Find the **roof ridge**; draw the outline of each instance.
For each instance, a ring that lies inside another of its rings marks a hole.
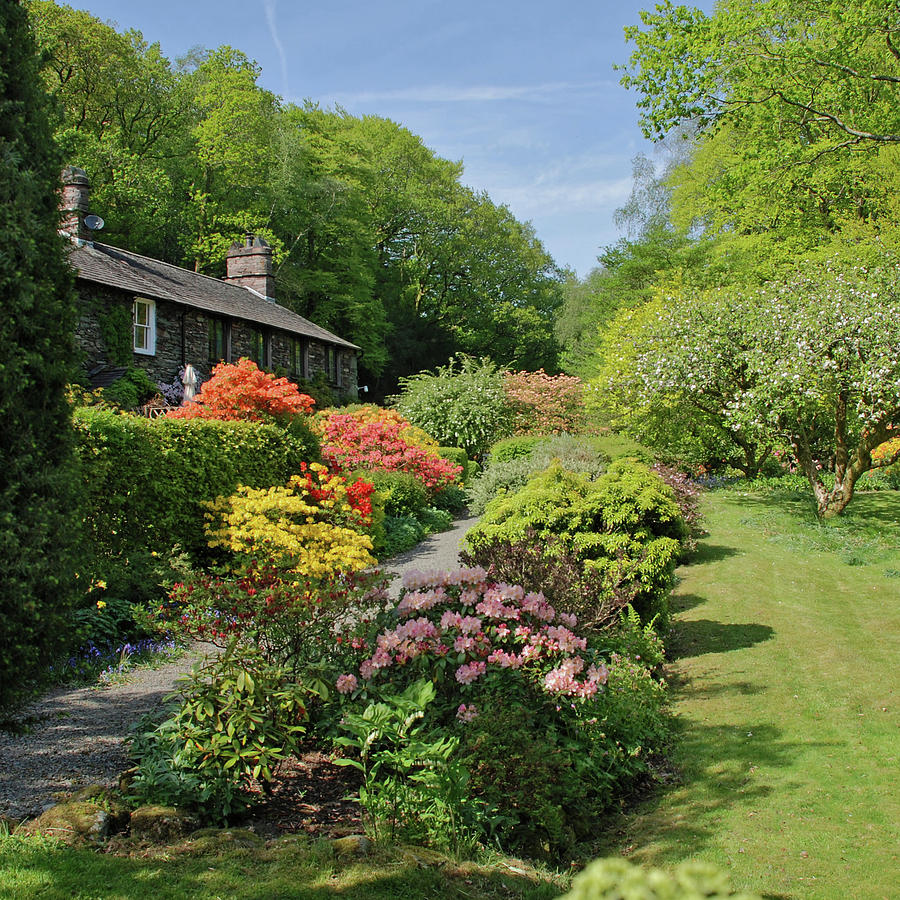
[[[129,250],[100,242],[91,242],[72,248],[77,251],[96,250],[101,257],[114,258],[115,253],[144,266],[152,272],[153,268],[162,266],[174,270],[182,276],[209,280],[218,289],[225,289],[233,294],[234,302],[259,304],[260,311],[274,308],[298,320],[308,328],[318,333],[318,339],[330,343],[334,342],[359,350],[358,346],[275,300],[269,300],[254,290],[231,283],[224,279],[206,275],[165,261]],[[223,311],[227,315],[237,318],[248,318],[239,313]],[[187,302],[180,299],[172,298],[177,302]]]

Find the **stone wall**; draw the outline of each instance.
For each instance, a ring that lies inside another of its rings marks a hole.
[[[152,381],[171,383],[183,365],[191,363],[202,380],[208,378],[212,367],[209,357],[209,316],[204,312],[158,299],[155,303],[156,313],[156,352],[152,355],[131,352],[131,365],[145,369]],[[129,321],[135,295],[116,289],[79,281],[80,320],[76,330],[76,342],[84,354],[84,363],[87,370],[103,364],[113,366],[123,364],[113,359],[104,339],[102,321],[112,308],[128,310]],[[290,373],[292,335],[274,330],[271,334],[271,369],[294,376],[313,379],[319,372],[326,374],[326,345],[306,338],[307,373]],[[231,361],[236,361],[243,356],[254,357],[254,332],[263,328],[241,320],[231,320]],[[357,363],[355,354],[345,350],[339,350],[340,383],[330,385],[341,394],[355,398],[357,386]],[[132,339],[130,325],[126,341],[131,347]]]

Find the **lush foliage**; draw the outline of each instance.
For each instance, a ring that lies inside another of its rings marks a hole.
[[[735,900],[759,900],[758,895],[733,892],[728,875],[713,864],[702,862],[686,862],[677,867],[672,874],[653,868],[643,868],[623,859],[611,858],[594,861],[575,878],[572,889],[559,900],[616,900],[623,897],[640,897],[644,900],[714,900],[731,897]]]
[[[126,410],[132,410],[148,400],[158,392],[158,387],[149,377],[143,369],[131,366],[124,374],[111,385],[102,391],[102,399]]]
[[[534,435],[516,436],[501,439],[492,445],[484,465],[489,466],[515,459],[529,456],[532,451],[541,440],[540,436]]]
[[[479,815],[483,804],[467,796],[468,773],[455,755],[459,742],[457,735],[427,735],[422,721],[427,707],[436,697],[434,684],[424,679],[409,685],[400,695],[387,695],[380,701],[369,703],[361,713],[348,712],[341,718],[341,730],[347,733],[337,738],[338,745],[354,750],[356,755],[338,759],[337,764],[355,767],[364,776],[359,796],[368,830],[375,839],[399,840],[449,849],[456,853],[472,849],[480,832]]]
[[[475,514],[481,514],[490,500],[502,493],[513,493],[523,487],[533,475],[544,470],[554,461],[569,471],[581,473],[593,479],[605,472],[608,456],[601,451],[593,438],[561,435],[541,440],[514,438],[499,442],[491,448],[488,465],[469,486],[470,510]]]
[[[328,412],[320,421],[323,458],[336,470],[348,472],[358,469],[404,472],[415,476],[429,491],[435,491],[455,481],[463,469],[441,457],[434,446],[423,446],[428,437],[403,420],[395,411],[386,411],[384,416],[375,417],[367,413],[365,418],[353,413]]]
[[[74,592],[76,498],[69,410],[63,393],[75,364],[71,339],[75,321],[75,300],[62,240],[58,234],[57,189],[62,160],[51,132],[51,104],[40,83],[38,54],[25,11],[19,3],[3,3],[0,14],[0,206],[5,244],[0,274],[3,314],[0,318],[0,455],[4,463],[0,490],[0,581],[4,585],[0,602],[0,709],[16,700],[66,640],[68,609]]]
[[[423,720],[433,739],[457,735],[460,757],[469,771],[468,795],[486,803],[479,828],[488,831],[488,812],[496,835],[505,844],[540,854],[542,849],[566,847],[587,834],[600,808],[610,799],[615,785],[644,769],[648,754],[658,747],[665,730],[661,716],[663,691],[645,671],[613,654],[606,660],[576,630],[576,616],[553,608],[541,594],[489,581],[483,568],[448,573],[407,573],[397,610],[381,617],[382,627],[368,646],[357,673],[349,672],[337,679],[337,690],[353,698],[375,691],[398,695],[420,679],[437,688]],[[656,718],[629,719],[626,707],[643,693],[641,704]]]
[[[193,50],[176,64],[134,30],[121,33],[89,14],[45,0],[28,2],[44,56],[43,77],[63,113],[56,134],[70,160],[88,170],[97,207],[106,213],[104,241],[218,276],[231,241],[248,231],[263,235],[273,248],[278,266],[278,296],[288,307],[363,347],[361,379],[380,395],[395,387],[397,377],[445,360],[454,353],[493,354],[502,365],[555,365],[552,319],[560,300],[560,273],[530,226],[462,183],[462,164],[438,157],[410,131],[386,119],[287,103],[259,85],[261,67],[232,47]]]
[[[248,647],[233,641],[222,655],[196,667],[179,682],[180,704],[177,710],[154,729],[137,736],[131,749],[139,764],[129,790],[136,800],[155,803],[164,802],[190,808],[207,820],[221,824],[248,805],[248,789],[255,780],[269,785],[279,762],[296,751],[304,730],[306,689]]]
[[[266,559],[282,570],[301,576],[313,578],[333,577],[335,573],[357,571],[374,564],[371,538],[365,534],[372,522],[371,485],[359,478],[351,484],[319,463],[300,464],[302,474],[290,477],[285,487],[278,486],[255,489],[240,484],[233,495],[218,498],[210,507],[209,547],[223,548],[233,555],[239,568],[245,567],[256,559]]]
[[[625,31],[636,47],[622,82],[639,90],[644,132],[658,137],[687,124],[698,133],[697,150],[679,185],[683,203],[705,222],[727,231],[750,234],[771,231],[808,244],[833,230],[896,221],[894,175],[898,139],[896,29],[890,0],[867,0],[854,4],[852,16],[838,0],[811,5],[801,0],[734,0],[707,13],[669,2],[641,15],[645,29],[635,26]]]
[[[594,481],[555,464],[531,478],[521,491],[498,497],[487,505],[483,519],[466,535],[472,559],[483,565],[491,565],[498,578],[521,577],[527,588],[540,589],[545,567],[564,566],[563,572],[571,572],[571,557],[580,564],[581,577],[573,580],[568,591],[555,599],[559,605],[575,611],[589,623],[604,624],[616,610],[631,602],[646,620],[658,614],[665,618],[666,598],[686,528],[670,488],[644,465],[631,460],[618,460]],[[553,579],[564,591],[566,578]],[[511,571],[499,570],[502,559]],[[494,559],[494,549],[500,550],[500,559]]]
[[[245,420],[249,421],[286,423],[294,417],[310,413],[313,406],[313,398],[300,393],[296,385],[285,377],[278,378],[259,369],[255,362],[243,357],[237,364],[220,363],[213,370],[211,378],[203,384],[194,401],[167,413],[169,418],[192,419],[213,419],[225,421]]]
[[[470,457],[480,459],[494,441],[510,433],[512,426],[512,413],[504,386],[503,374],[487,359],[478,360],[468,357],[462,357],[433,372],[424,371],[401,381],[401,392],[393,401],[395,406],[408,420],[426,431],[442,444],[462,447]]]
[[[585,426],[585,420],[582,382],[580,378],[566,375],[549,376],[542,369],[534,372],[527,371],[509,372],[504,375],[504,385],[513,413],[513,429],[518,434],[553,434],[582,432]]]

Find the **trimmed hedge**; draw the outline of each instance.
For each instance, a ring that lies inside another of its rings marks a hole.
[[[205,420],[144,419],[99,408],[83,408],[75,411],[74,424],[82,477],[81,486],[85,522],[96,552],[101,556],[120,557],[147,550],[165,552],[178,543],[195,558],[207,552],[204,525],[205,503],[232,494],[239,483],[258,488],[282,484],[300,471],[300,463],[319,460],[317,440],[302,421],[293,423],[289,430],[270,424]]]

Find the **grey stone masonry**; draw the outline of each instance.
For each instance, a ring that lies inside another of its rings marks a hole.
[[[200,310],[163,300],[154,300],[155,316],[155,352],[151,354],[132,352],[131,365],[144,369],[153,382],[171,383],[185,364],[192,364],[202,379],[208,378],[216,361],[209,360],[209,327],[213,317]],[[303,377],[312,378],[323,372],[332,387],[342,394],[355,397],[357,386],[356,354],[343,348],[330,347],[331,352],[338,355],[339,381],[331,379],[327,368],[328,345],[243,321],[224,318],[230,329],[230,351],[228,362],[235,362],[243,356],[255,358],[257,332],[263,334],[271,344],[270,369],[285,373],[295,380]],[[75,339],[84,356],[85,367],[89,370],[101,365],[118,366],[105,342],[102,323],[104,316],[117,307],[127,311],[129,322],[136,294],[78,279],[80,314]],[[295,340],[304,341],[307,364],[306,372],[291,372],[292,347]],[[133,337],[130,332],[124,338],[130,345]]]
[[[250,289],[267,299],[274,300],[275,295],[272,250],[263,238],[248,234],[245,238],[244,244],[233,243],[226,256],[226,282]]]

